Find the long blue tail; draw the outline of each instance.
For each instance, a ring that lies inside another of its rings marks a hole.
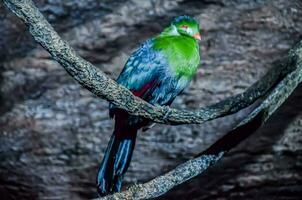
[[[120,191],[123,177],[127,170],[129,166],[134,148],[137,133],[137,129],[133,128],[122,123],[116,120],[115,130],[112,135],[108,145],[104,156],[98,172],[97,181],[97,186],[98,192],[100,196],[105,196],[105,195]]]

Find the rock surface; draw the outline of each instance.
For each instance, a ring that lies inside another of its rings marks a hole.
[[[173,106],[179,108],[195,108],[214,103],[227,97],[241,92],[257,80],[298,41],[302,31],[302,3],[297,0],[253,0],[208,0],[196,1],[192,0],[112,1],[80,0],[76,1],[41,0],[35,1],[43,13],[63,38],[73,46],[79,54],[114,78],[119,74],[129,54],[144,40],[160,32],[174,16],[185,14],[193,15],[200,22],[203,32],[203,40],[201,44],[201,68],[190,86],[175,102]],[[108,115],[108,103],[96,97],[80,86],[40,47],[31,38],[23,24],[0,4],[0,112],[0,185],[1,199],[87,199],[96,197],[95,178],[98,166],[112,131],[113,122]],[[270,121],[267,125],[237,147],[216,166],[203,175],[175,189],[159,199],[300,199],[302,192],[302,125],[301,86]],[[125,179],[127,185],[148,180],[169,170],[203,150],[223,135],[245,116],[248,110],[200,125],[167,126],[158,125],[146,132],[139,134],[132,162]]]

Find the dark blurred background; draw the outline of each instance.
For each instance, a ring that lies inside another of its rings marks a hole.
[[[271,67],[273,62],[282,58],[295,43],[301,39],[302,27],[302,1],[296,0],[149,0],[108,1],[86,0],[39,0],[35,3],[60,35],[72,45],[80,55],[91,62],[111,77],[116,78],[130,53],[144,40],[157,34],[168,24],[173,17],[184,14],[192,15],[199,21],[203,32],[203,40],[201,44],[201,65],[197,75],[191,85],[172,105],[178,108],[196,108],[217,102],[229,96],[242,92],[261,77]],[[113,122],[108,116],[108,104],[105,100],[99,99],[83,88],[66,73],[63,68],[53,61],[47,52],[34,42],[22,22],[5,9],[1,1],[0,9],[0,199],[87,199],[96,197],[95,181],[98,166],[112,131]],[[266,126],[235,148],[220,162],[202,175],[174,189],[159,199],[197,199],[201,200],[216,199],[282,199],[287,200],[302,199],[302,87],[300,87],[273,117]],[[132,162],[125,178],[127,186],[147,181],[173,168],[203,150],[223,135],[248,113],[249,108],[239,113],[200,125],[190,125],[174,126],[156,125],[153,129],[139,134]]]

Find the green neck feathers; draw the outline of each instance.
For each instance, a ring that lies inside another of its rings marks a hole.
[[[192,78],[195,74],[197,70],[200,61],[199,50],[199,46],[197,41],[193,38],[189,36],[180,35],[174,27],[175,26],[170,26],[164,30],[161,34],[154,39],[154,48],[162,51],[168,60],[170,68],[175,71],[176,75],[180,77],[180,76],[188,78]]]

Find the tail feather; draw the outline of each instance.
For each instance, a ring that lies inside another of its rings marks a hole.
[[[116,126],[108,145],[103,159],[98,172],[97,180],[97,184],[98,192],[100,196],[105,196],[105,195],[120,191],[123,177],[127,170],[129,166],[134,148],[135,144],[135,141],[137,133],[137,129],[132,128],[128,126],[129,127],[123,126],[124,127]]]

